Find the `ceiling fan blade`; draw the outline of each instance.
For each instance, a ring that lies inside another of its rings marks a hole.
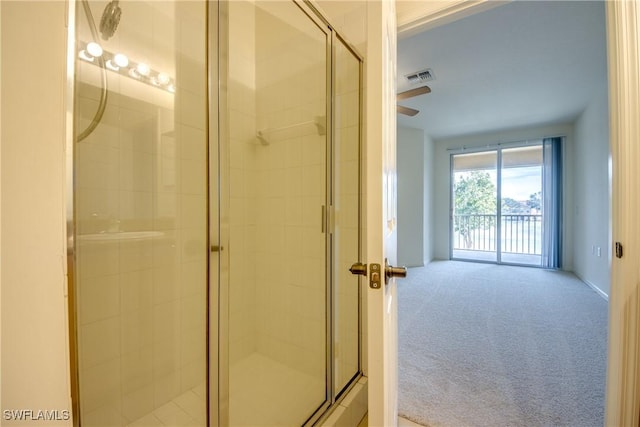
[[[424,86],[422,87],[416,88],[406,91],[397,94],[397,100],[401,100],[417,96],[431,92],[431,90],[428,86]]]
[[[413,109],[411,108],[398,105],[397,106],[397,112],[405,115],[412,116],[412,117],[418,114],[419,112],[419,110]]]

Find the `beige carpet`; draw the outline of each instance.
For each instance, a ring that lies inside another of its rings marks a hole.
[[[446,261],[438,261],[421,268],[410,269],[407,280],[399,281],[399,415],[425,426],[602,426],[604,422],[604,406],[607,328],[607,302],[572,274],[539,269]]]

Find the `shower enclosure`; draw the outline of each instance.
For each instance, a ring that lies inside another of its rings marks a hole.
[[[70,201],[69,239],[74,280],[70,289],[75,420],[84,426],[151,425],[291,426],[316,424],[360,377],[360,282],[348,269],[360,259],[360,206],[361,58],[310,4],[300,1],[143,1],[111,2],[78,0],[72,21],[74,129],[69,145]],[[121,11],[101,35],[100,21]]]
[[[207,100],[206,11],[205,2],[121,2],[122,15],[114,35],[106,41],[95,29],[108,2],[76,1],[76,26],[73,167],[75,281],[73,289],[75,323],[76,405],[76,418],[83,425],[176,424],[204,425],[206,419],[207,323],[208,258],[207,253]]]

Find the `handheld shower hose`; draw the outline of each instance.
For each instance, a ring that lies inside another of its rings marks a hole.
[[[108,97],[107,74],[104,58],[101,56],[96,58],[101,70],[101,88],[99,104],[98,108],[90,124],[81,132],[75,138],[78,143],[88,137],[96,128],[102,119],[106,108]],[[118,0],[114,0],[106,6],[101,19],[100,30],[102,33],[102,37],[105,41],[114,34],[120,20],[121,10],[118,4]],[[82,0],[83,8],[86,16],[93,40],[98,41],[98,33],[90,7],[88,0]]]

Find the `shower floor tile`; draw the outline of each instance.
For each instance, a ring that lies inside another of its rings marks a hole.
[[[234,426],[284,426],[301,425],[325,400],[325,381],[294,369],[258,353],[255,353],[231,366],[230,375],[230,424]]]
[[[144,416],[128,424],[127,427],[158,427],[163,426],[186,427],[202,427],[206,424],[205,420],[206,416],[204,400],[204,386],[199,386],[180,395],[164,405],[156,409],[151,413]]]
[[[128,425],[130,427],[154,427],[163,425],[161,421],[152,413],[151,413],[133,422]]]
[[[319,379],[294,369],[258,353],[254,353],[233,365],[230,370],[230,424],[236,427],[250,427],[284,426],[301,425],[325,400],[325,379]],[[148,414],[130,423],[126,427],[158,427],[162,426],[185,427],[201,427],[206,425],[205,386],[201,385],[186,392]]]

